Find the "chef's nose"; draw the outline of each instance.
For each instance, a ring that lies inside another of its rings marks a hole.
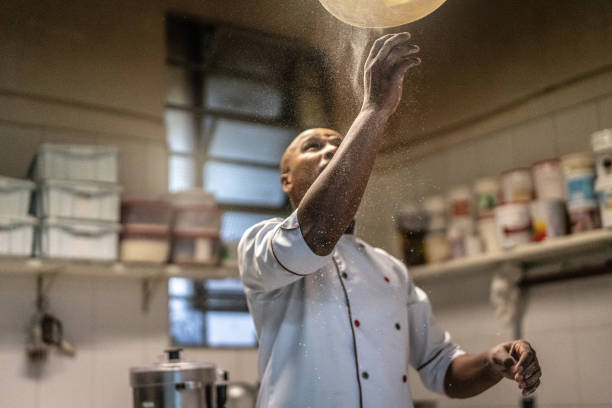
[[[324,149],[323,154],[325,159],[327,160],[331,160],[333,157],[337,149],[337,146],[332,144],[327,144]]]

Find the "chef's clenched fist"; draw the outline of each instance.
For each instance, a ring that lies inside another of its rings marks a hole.
[[[505,377],[516,381],[523,395],[528,395],[534,392],[540,384],[541,370],[535,351],[527,341],[521,340],[515,340],[495,346],[489,353],[489,357],[492,367],[498,372]]]

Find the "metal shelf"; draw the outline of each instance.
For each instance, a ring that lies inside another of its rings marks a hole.
[[[612,230],[606,229],[600,229],[577,234],[560,237],[541,242],[535,242],[524,244],[500,253],[488,254],[462,259],[455,260],[439,264],[411,267],[409,268],[410,272],[415,280],[442,277],[448,274],[452,274],[472,272],[491,272],[502,264],[509,263],[525,266],[532,264],[558,263],[571,258],[590,254],[607,255],[612,257]]]
[[[192,279],[216,279],[232,277],[238,277],[238,269],[236,264],[228,263],[218,266],[159,264],[112,262],[61,259],[23,258],[13,257],[0,257],[0,275],[54,275],[58,274],[76,276],[121,278],[132,279],[146,279],[157,278],[162,279],[174,277],[184,277]]]

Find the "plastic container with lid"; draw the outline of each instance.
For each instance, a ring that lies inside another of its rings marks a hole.
[[[172,208],[170,204],[164,201],[150,200],[130,200],[122,202],[121,207],[121,220],[123,224],[128,224],[141,225],[149,227],[157,227],[162,229],[169,229],[172,219]]]
[[[434,264],[443,262],[451,258],[450,249],[445,230],[436,230],[434,231],[430,231],[426,234],[424,242],[425,257],[427,264]]]
[[[28,214],[31,192],[35,189],[35,184],[31,181],[1,176],[0,176],[0,215],[20,216],[24,216]]]
[[[19,256],[28,256],[32,255],[33,250],[34,230],[37,220],[31,216],[0,215],[0,255]]]
[[[587,152],[585,153],[577,153],[566,155],[561,157],[566,183],[567,198],[568,205],[577,208],[597,207],[594,187],[595,179],[595,163],[591,154]]]
[[[534,188],[530,169],[526,168],[519,168],[506,171],[500,176],[503,202],[506,203],[528,202],[532,200],[534,195]]]
[[[219,234],[209,233],[204,233],[196,231],[174,231],[172,234],[172,240],[171,259],[173,263],[182,264],[192,264],[217,265],[220,261],[220,251],[221,247]]]
[[[447,225],[447,208],[446,201],[443,196],[439,195],[435,195],[426,198],[423,203],[423,207],[428,216],[429,221],[427,229],[430,231],[436,231],[446,229]]]
[[[568,208],[571,233],[578,233],[592,230],[600,228],[602,227],[601,220],[600,211],[596,203],[577,201],[579,202],[568,202]]]
[[[173,229],[181,231],[197,231],[205,233],[219,233],[221,226],[223,211],[215,206],[182,206],[174,208],[175,212]]]
[[[120,228],[119,224],[112,222],[72,219],[56,218],[42,219],[40,231],[39,248],[41,257],[101,260],[113,260],[117,259],[118,236]]]
[[[109,146],[66,145],[62,144],[42,144],[39,148],[35,161],[33,177],[38,180],[43,179],[63,179],[97,181],[117,183],[118,148]]]
[[[127,224],[122,227],[120,247],[120,259],[124,262],[166,263],[169,257],[170,241],[170,233],[168,228],[166,227]]]
[[[512,248],[520,244],[526,243],[531,241],[531,223],[528,203],[508,203],[497,207],[495,210],[495,216],[499,241],[502,248],[507,249]]]
[[[473,188],[476,198],[477,216],[482,217],[492,215],[494,209],[499,203],[500,188],[499,179],[492,177],[487,177],[485,178],[481,178],[475,181]]]
[[[451,218],[460,217],[472,217],[473,196],[469,186],[463,185],[456,186],[451,189],[448,194],[449,212]]]
[[[483,252],[490,253],[499,253],[502,249],[499,240],[496,223],[493,214],[490,216],[481,217],[478,221],[478,232],[482,242],[483,246]]]
[[[555,158],[556,159],[548,159],[537,162],[532,165],[532,171],[536,198],[539,200],[564,200],[565,198],[564,178],[560,160]]]
[[[567,232],[566,212],[564,200],[557,199],[551,200],[538,200],[530,203],[530,207],[534,241],[542,241],[547,239],[565,235]]]
[[[183,349],[173,349],[165,351],[169,354],[166,360],[147,367],[136,367],[130,368],[130,384],[133,390],[133,398],[134,408],[156,407],[173,408],[225,408],[228,374],[219,370],[211,363],[188,362],[181,359],[179,354]]]
[[[49,179],[39,183],[35,199],[36,203],[36,212],[39,217],[59,217],[89,219],[111,221],[119,221],[120,196],[121,188],[118,184],[96,182],[65,180],[53,180]]]
[[[593,150],[596,156],[596,167],[598,180],[608,180],[612,181],[612,129],[602,129],[602,130],[595,132],[591,135],[591,142]]]
[[[612,182],[607,179],[603,179],[605,180],[598,179],[596,186],[596,190],[598,195],[598,199],[602,225],[607,228],[612,227]]]

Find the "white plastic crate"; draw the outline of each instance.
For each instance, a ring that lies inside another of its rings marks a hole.
[[[109,221],[119,221],[121,187],[117,184],[94,182],[63,180],[45,180],[39,184],[35,200],[37,214],[41,217],[59,217],[89,219]]]
[[[153,224],[149,226],[143,225],[129,225],[123,225],[121,236],[120,249],[120,259],[124,262],[137,262],[164,263],[168,260],[170,245],[170,236],[168,227],[162,228],[158,225]]]
[[[35,186],[33,182],[30,181],[0,176],[0,215],[20,216],[24,216],[28,214],[31,193]]]
[[[0,255],[21,256],[29,256],[32,254],[34,233],[34,228],[37,222],[35,218],[28,216],[0,216]]]
[[[36,180],[47,179],[57,179],[80,180],[97,181],[117,183],[117,176],[118,148],[109,146],[64,145],[58,144],[42,144],[39,149],[34,168],[34,176]]]
[[[221,248],[219,234],[210,234],[184,231],[182,232],[174,232],[172,238],[172,262],[179,264],[191,264],[214,265],[218,264],[220,260],[220,252]]]
[[[65,258],[99,260],[117,260],[119,224],[112,222],[52,218],[48,218],[41,222],[39,246],[40,256],[54,258]]]
[[[214,206],[181,206],[179,207],[175,207],[174,228],[175,231],[189,231],[213,234],[219,234],[221,228],[221,224],[223,211]]]

